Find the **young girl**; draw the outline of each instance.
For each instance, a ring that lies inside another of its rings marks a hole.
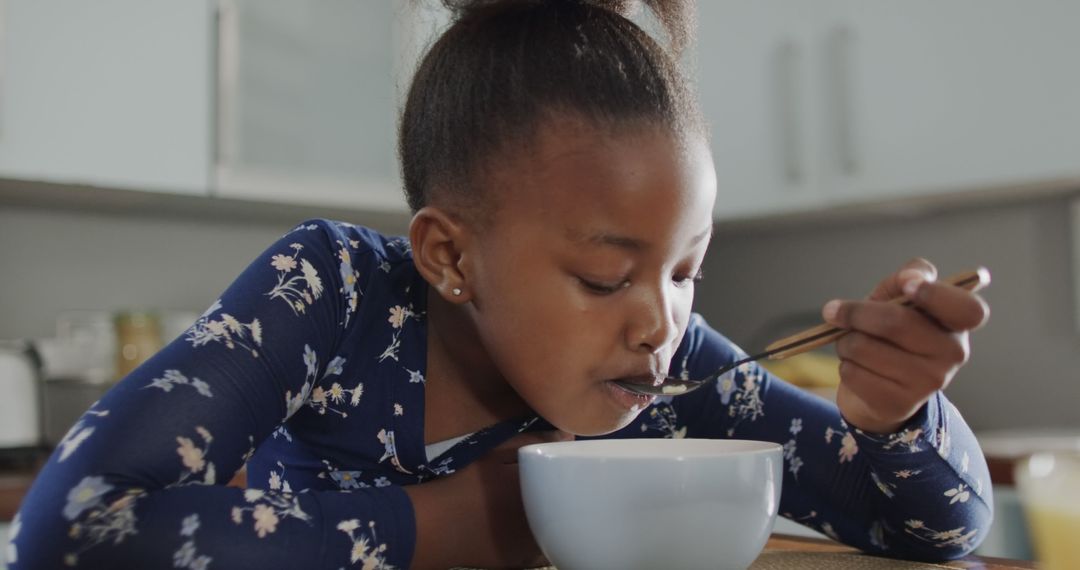
[[[836,404],[808,395],[751,364],[739,369],[734,381],[663,402],[630,394],[612,380],[651,381],[666,374],[701,378],[744,354],[690,310],[711,233],[716,181],[704,129],[673,56],[617,11],[627,2],[570,0],[455,1],[456,21],[433,46],[417,70],[401,120],[400,151],[408,202],[414,213],[407,241],[331,220],[299,224],[254,261],[189,330],[117,385],[72,428],[37,479],[12,527],[8,556],[14,568],[363,568],[533,565],[544,562],[523,518],[514,455],[520,445],[575,436],[738,438],[768,440],[784,444],[783,515],[866,551],[903,558],[940,559],[966,555],[987,533],[991,520],[989,476],[976,440],[941,391],[967,358],[968,333],[986,320],[987,306],[977,295],[934,281],[935,268],[917,259],[882,281],[867,301],[831,301],[823,311],[826,321],[854,330],[837,344],[842,380]],[[676,47],[685,41],[691,6],[656,2],[654,9]],[[248,489],[224,486],[246,464]],[[902,294],[918,309],[883,302]]]

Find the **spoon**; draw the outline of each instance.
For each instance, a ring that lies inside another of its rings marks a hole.
[[[687,394],[712,382],[744,364],[762,359],[779,360],[802,353],[835,341],[851,330],[826,324],[822,324],[784,338],[770,344],[761,353],[743,358],[725,366],[703,380],[688,380],[668,376],[662,383],[655,385],[618,381],[619,386],[629,391],[645,395],[674,396]],[[986,268],[980,267],[974,270],[953,275],[942,282],[974,292],[990,284],[990,274]],[[892,299],[888,302],[905,306],[912,306],[912,301],[903,295]]]

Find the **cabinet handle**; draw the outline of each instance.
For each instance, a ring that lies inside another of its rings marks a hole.
[[[800,107],[798,81],[799,54],[794,42],[787,40],[780,45],[776,53],[776,99],[778,103],[780,123],[780,148],[784,174],[790,184],[799,184],[804,176],[803,167]]]
[[[853,95],[851,76],[854,34],[850,27],[841,25],[834,28],[829,35],[827,42],[828,79],[827,84],[831,86],[830,108],[834,123],[833,137],[839,171],[847,175],[853,175],[859,170],[859,161],[855,145]]]
[[[219,0],[215,14],[216,33],[215,86],[214,108],[215,134],[213,143],[215,167],[231,164],[236,155],[236,125],[234,124],[236,95],[236,83],[238,79],[238,45],[239,37],[237,8],[233,0]]]

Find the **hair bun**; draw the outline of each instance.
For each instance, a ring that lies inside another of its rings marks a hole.
[[[657,17],[667,34],[670,49],[678,55],[686,45],[693,40],[696,23],[696,13],[695,0],[442,0],[443,4],[452,12],[455,19],[461,19],[472,13],[483,11],[504,5],[537,4],[580,4],[598,7],[628,18],[636,15],[644,5]]]
[[[443,4],[459,18],[475,11],[485,9],[502,4],[519,4],[523,2],[528,2],[534,4],[549,3],[553,4],[568,3],[586,4],[606,9],[626,17],[633,15],[640,7],[643,0],[442,0]]]

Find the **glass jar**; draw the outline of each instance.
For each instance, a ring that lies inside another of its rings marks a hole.
[[[116,377],[119,381],[163,347],[159,317],[151,312],[127,311],[118,313],[114,316],[114,323],[116,334]]]

